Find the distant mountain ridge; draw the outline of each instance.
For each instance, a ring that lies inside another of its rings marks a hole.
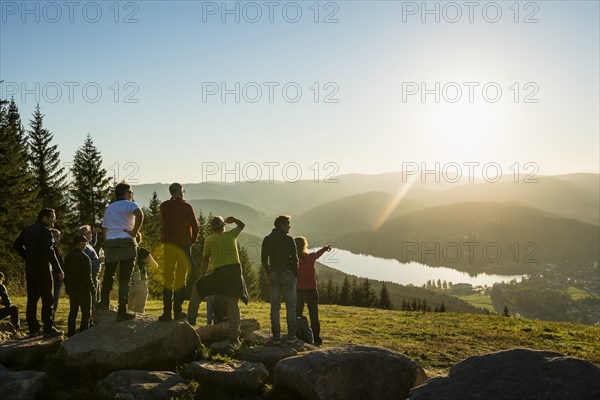
[[[415,261],[434,266],[438,265],[474,273],[478,272],[520,274],[546,263],[559,264],[565,260],[584,262],[598,261],[600,252],[600,230],[598,226],[576,220],[555,216],[545,212],[512,203],[468,202],[428,208],[394,218],[385,223],[379,230],[348,234],[335,239],[340,247],[358,253],[397,259],[402,262]]]
[[[559,215],[595,224],[600,224],[600,175],[580,173],[554,176],[534,176],[538,183],[525,183],[520,175],[518,184],[506,177],[496,184],[478,180],[470,184],[467,177],[462,177],[461,183],[451,183],[442,179],[437,184],[434,179],[423,182],[419,180],[410,187],[405,196],[405,200],[415,201],[425,207],[472,201],[518,201],[528,206]],[[272,217],[282,213],[289,213],[295,218],[301,214],[307,214],[314,208],[349,197],[371,192],[389,193],[395,195],[405,184],[406,177],[400,172],[371,175],[350,174],[337,177],[338,183],[315,182],[308,180],[291,183],[262,181],[264,182],[219,183],[213,182],[186,184],[186,198],[194,200],[220,199],[249,206],[266,215]],[[154,190],[162,201],[169,199],[168,184],[144,184],[135,186],[135,200],[143,206],[147,205]]]

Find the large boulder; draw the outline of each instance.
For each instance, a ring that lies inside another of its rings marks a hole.
[[[359,399],[407,399],[410,389],[423,383],[427,378],[423,369],[419,364],[402,354],[382,348],[357,345],[347,345],[345,346],[307,352],[300,355],[282,360],[274,368],[274,384],[276,389],[290,390],[298,394],[305,399],[326,400]]]
[[[63,337],[48,338],[46,339],[41,336],[37,336],[32,338],[16,339],[0,344],[0,364],[7,366],[16,367],[26,369],[32,369],[39,368],[43,363],[45,359],[48,355],[58,353]]]
[[[189,389],[187,382],[184,378],[174,372],[164,371],[123,370],[114,372],[103,379],[96,384],[96,390],[99,397],[104,398],[116,398],[124,400],[157,400],[168,399],[179,396],[183,396]]]
[[[199,345],[200,341],[194,329],[184,320],[177,320],[169,322],[160,322],[150,316],[138,316],[130,321],[116,322],[116,313],[112,311],[103,311],[100,316],[95,318],[97,325],[68,339],[62,344],[61,351],[65,366],[73,368],[85,368],[99,374],[122,369],[174,370],[178,364],[191,360],[192,355]]]
[[[202,326],[196,329],[196,332],[200,338],[201,342],[207,344],[222,341],[228,338],[229,322],[222,322],[214,325]],[[243,339],[249,336],[254,331],[260,330],[260,323],[255,319],[242,319],[240,326],[240,338]]]
[[[587,361],[575,358],[567,357],[559,353],[526,349],[514,349],[489,354],[469,357],[451,368],[448,377],[432,378],[423,385],[412,390],[410,394],[410,400],[455,400],[472,399],[499,400],[503,399],[553,400],[600,399],[600,368]]]
[[[189,364],[182,374],[188,379],[193,379],[197,381],[202,385],[209,385],[221,389],[229,391],[255,391],[259,389],[263,386],[269,375],[264,365],[242,361],[228,362],[227,363],[211,361],[197,361]]]
[[[251,348],[244,348],[236,354],[236,358],[242,360],[254,363],[259,363],[264,365],[268,371],[272,373],[276,364],[283,359],[295,356],[299,353],[295,349],[289,346],[259,346]]]
[[[7,321],[0,321],[0,344],[17,338],[18,337],[18,333],[17,331],[11,323]]]
[[[41,396],[48,377],[45,372],[31,371],[23,371],[13,372],[0,365],[0,397],[4,400],[28,400],[37,398]]]

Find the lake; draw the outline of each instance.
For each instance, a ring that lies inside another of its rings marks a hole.
[[[396,260],[380,258],[368,255],[354,254],[348,251],[339,249],[333,249],[319,258],[318,262],[349,274],[376,280],[389,281],[405,285],[411,284],[419,287],[425,284],[429,280],[439,280],[455,283],[468,283],[474,286],[491,286],[495,283],[510,281],[514,279],[520,280],[524,275],[499,275],[482,273],[475,276],[451,268],[441,267],[431,267],[417,262],[403,263]],[[311,252],[319,249],[310,249]]]

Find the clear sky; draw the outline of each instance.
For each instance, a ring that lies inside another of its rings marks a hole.
[[[599,54],[599,1],[478,2],[310,1],[235,2],[168,1],[26,2],[1,0],[0,9],[0,98],[14,96],[26,125],[38,100],[64,161],[68,163],[89,132],[103,155],[105,167],[118,178],[141,183],[235,179],[280,178],[284,168],[288,179],[322,179],[333,174],[399,171],[407,161],[435,169],[435,163],[499,163],[506,174],[513,164],[535,163],[541,173],[599,172]]]

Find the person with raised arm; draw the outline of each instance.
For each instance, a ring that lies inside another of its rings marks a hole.
[[[237,244],[237,238],[246,225],[240,220],[231,216],[224,219],[218,215],[209,222],[213,233],[205,239],[201,269],[201,277],[195,282],[188,308],[188,320],[193,326],[196,322],[200,300],[210,295],[221,295],[226,296],[229,328],[228,333],[228,339],[231,344],[239,343],[241,317],[238,302],[240,298],[246,305],[248,301],[248,294],[242,271]],[[225,224],[232,224],[236,224],[235,228],[225,232]],[[206,275],[209,264],[212,264],[212,273]]]
[[[302,317],[305,302],[307,304],[310,320],[310,324],[314,338],[314,342],[317,346],[322,344],[322,340],[320,336],[320,326],[318,310],[318,306],[319,298],[317,276],[315,266],[316,260],[326,252],[331,250],[331,246],[326,246],[315,252],[308,253],[308,243],[306,238],[301,236],[294,239],[296,245],[299,262],[297,281],[297,292],[296,317]]]

